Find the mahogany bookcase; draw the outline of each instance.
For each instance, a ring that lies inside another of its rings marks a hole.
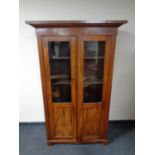
[[[106,144],[108,141],[108,122],[110,101],[112,81],[113,66],[115,49],[115,44],[118,27],[126,23],[126,20],[114,20],[110,21],[26,21],[26,23],[32,26],[36,29],[38,44],[40,64],[43,94],[45,114],[46,121],[47,141],[48,144],[61,143],[93,143],[98,142]]]

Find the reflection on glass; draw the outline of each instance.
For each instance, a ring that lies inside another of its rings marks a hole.
[[[68,42],[49,42],[48,46],[49,50],[49,54],[50,58],[63,58],[68,57],[69,59],[70,55],[70,43]]]
[[[71,81],[70,64],[70,43],[68,42],[49,42],[48,45],[49,58],[50,66],[51,79],[52,95],[52,101],[55,102],[71,102]]]
[[[101,59],[104,55],[105,46],[105,42],[99,41],[85,41],[84,44],[84,54],[85,58],[90,57],[95,57],[93,58],[97,57],[101,57]]]
[[[84,42],[84,75],[83,79],[84,83],[84,96],[83,98],[84,102],[101,102],[102,100],[102,91],[103,81],[104,57],[105,46],[105,42],[101,41],[88,41]]]
[[[102,84],[85,84],[84,87],[84,102],[90,102],[88,103],[94,102],[98,102],[102,101]]]

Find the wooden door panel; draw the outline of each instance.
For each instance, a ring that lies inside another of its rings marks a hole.
[[[55,138],[70,138],[74,137],[75,133],[73,132],[75,132],[72,123],[73,125],[73,121],[72,116],[73,115],[71,107],[54,107],[53,111],[54,123],[53,121],[55,128]]]
[[[104,108],[106,103],[106,99],[108,83],[107,79],[108,73],[107,66],[109,63],[109,54],[110,42],[107,36],[96,35],[90,36],[92,35],[88,36],[79,36],[78,49],[79,49],[78,56],[78,111],[78,140],[82,142],[89,142],[104,141],[105,135],[104,133],[105,129],[105,117]],[[93,51],[95,51],[95,45],[97,51],[94,55]],[[85,65],[88,61],[89,67]],[[88,45],[88,47],[85,46]],[[93,69],[94,66],[94,71]],[[98,70],[100,71],[95,71]]]
[[[95,138],[100,137],[103,131],[103,127],[102,122],[101,124],[103,118],[102,115],[102,109],[97,107],[84,107],[83,110],[83,125],[82,129],[83,129],[82,131],[83,139],[86,138],[93,138],[97,139]]]
[[[75,140],[76,142],[76,61],[75,63],[76,55],[76,40],[74,36],[47,36],[42,38],[43,44],[43,45],[45,68],[46,83],[48,106],[49,110],[50,124],[50,141],[57,140],[63,141],[64,140]]]

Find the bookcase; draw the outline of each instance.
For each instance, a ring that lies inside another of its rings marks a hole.
[[[47,142],[48,144],[61,143],[94,143],[98,142],[106,144],[108,141],[108,122],[111,91],[113,67],[115,48],[115,44],[118,27],[126,23],[126,20],[115,20],[111,21],[26,21],[26,23],[34,27],[36,31],[39,53],[40,66],[45,114],[46,124]]]

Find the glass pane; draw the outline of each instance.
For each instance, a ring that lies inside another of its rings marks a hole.
[[[85,84],[84,89],[84,102],[90,102],[88,103],[93,102],[98,102],[102,101],[102,84]]]
[[[105,42],[103,41],[87,41],[85,42],[84,43],[84,75],[83,79],[84,83],[84,96],[83,98],[84,102],[102,102],[103,83],[104,62],[105,44]]]
[[[68,42],[49,42],[48,45],[49,58],[50,66],[51,79],[52,97],[52,101],[55,102],[71,102],[71,81],[70,64],[70,43]]]
[[[84,56],[87,57],[103,57],[104,55],[105,46],[105,42],[99,41],[85,41],[84,44]]]
[[[68,42],[49,42],[48,46],[49,50],[49,54],[50,58],[59,58],[68,57],[69,59],[70,55],[70,43]]]

